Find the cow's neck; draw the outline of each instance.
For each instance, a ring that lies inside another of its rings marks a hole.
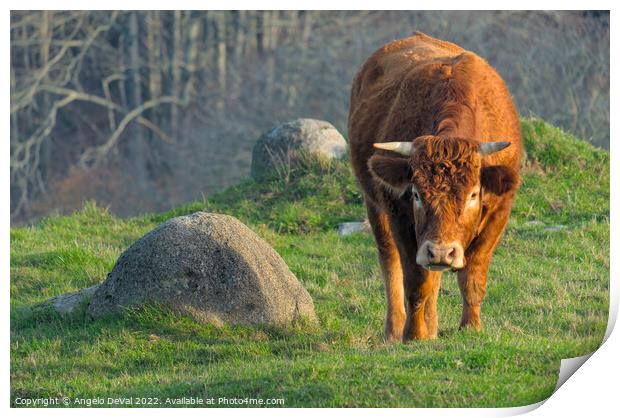
[[[472,106],[466,104],[450,102],[445,104],[441,107],[435,113],[433,124],[433,135],[438,136],[443,136],[467,138],[475,138],[475,115]]]

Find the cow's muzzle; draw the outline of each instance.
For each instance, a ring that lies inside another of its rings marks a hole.
[[[441,271],[449,269],[457,270],[464,266],[464,253],[463,248],[458,242],[446,243],[439,243],[431,241],[426,241],[419,247],[416,258],[416,263],[428,270],[437,271]]]

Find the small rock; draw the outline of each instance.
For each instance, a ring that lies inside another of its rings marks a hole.
[[[42,305],[50,305],[58,312],[62,314],[66,314],[70,313],[83,304],[87,303],[96,291],[99,286],[99,284],[74,292],[69,292],[52,298],[43,303]]]
[[[345,236],[357,233],[362,233],[370,231],[370,226],[367,220],[363,222],[346,222],[338,224],[338,236]]]
[[[345,139],[331,123],[321,120],[301,118],[277,126],[261,136],[257,141],[253,148],[251,168],[252,177],[258,179],[277,174],[283,175],[292,168],[297,167],[306,154],[323,159],[330,160],[343,158],[347,151],[347,145]]]
[[[545,225],[544,222],[537,220],[533,220],[525,223],[525,226],[528,227],[544,226]]]
[[[564,230],[568,228],[568,226],[564,225],[553,225],[555,226],[551,226],[544,228],[544,231],[549,232],[558,232]]]

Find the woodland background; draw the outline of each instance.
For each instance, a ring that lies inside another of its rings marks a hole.
[[[249,173],[251,150],[256,139],[274,124],[301,116],[328,120],[345,134],[351,80],[366,57],[385,42],[407,36],[416,29],[459,44],[484,56],[506,80],[522,115],[536,115],[598,146],[609,148],[609,12],[523,12],[359,11],[337,12],[297,11],[16,11],[11,13],[11,129],[10,134],[11,224],[25,223],[53,212],[67,212],[83,206],[84,200],[92,200],[123,216],[149,211],[161,211],[190,200],[201,198],[237,182]]]

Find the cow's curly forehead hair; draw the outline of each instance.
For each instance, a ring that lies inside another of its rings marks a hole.
[[[449,209],[445,204],[441,206],[441,202],[448,202],[456,204],[470,188],[476,184],[481,169],[481,160],[478,150],[478,145],[475,141],[461,138],[439,137],[428,136],[417,138],[413,144],[416,150],[411,159],[412,171],[412,180],[416,187],[418,192],[430,206],[437,209],[441,207],[445,210]]]

